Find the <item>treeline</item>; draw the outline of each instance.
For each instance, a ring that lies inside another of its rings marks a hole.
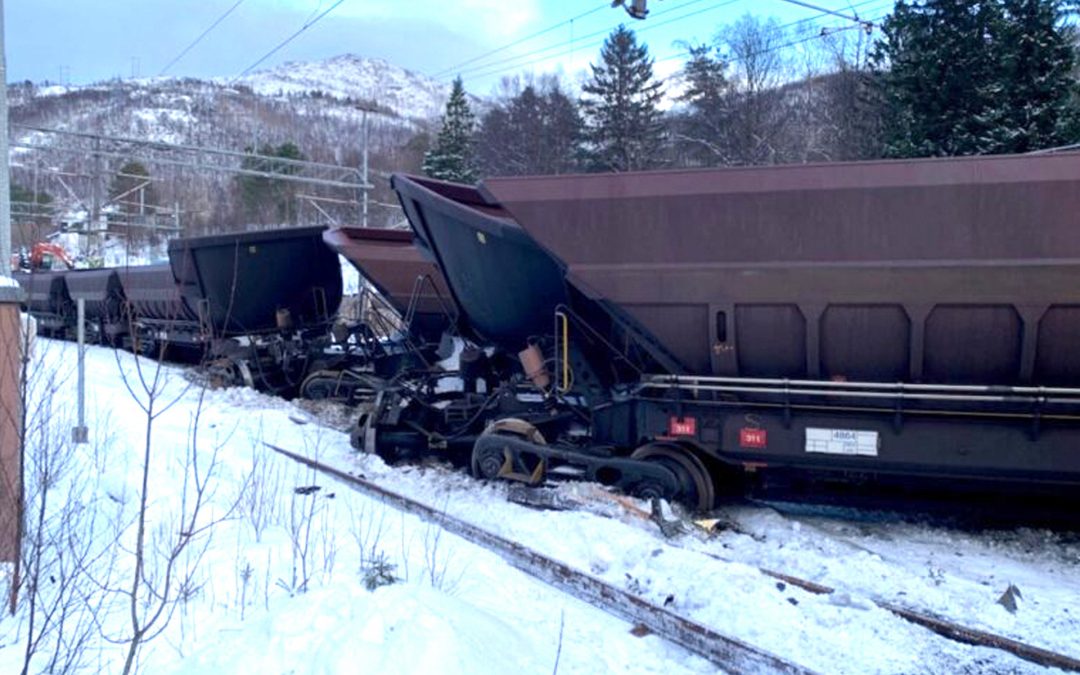
[[[425,157],[424,172],[433,177],[467,182],[484,175],[514,175],[788,163],[906,157],[1028,152],[1080,142],[1080,96],[1076,32],[1068,20],[1077,3],[1065,0],[930,0],[902,2],[879,25],[854,25],[830,34],[790,32],[775,21],[748,16],[718,30],[712,43],[685,45],[687,59],[677,75],[664,82],[656,77],[648,47],[623,25],[608,36],[579,95],[554,77],[507,79],[493,106],[476,120],[470,110],[461,81],[456,80],[439,133]]]

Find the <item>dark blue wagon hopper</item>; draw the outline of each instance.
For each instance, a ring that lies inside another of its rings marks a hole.
[[[411,176],[396,174],[390,179],[417,238],[417,244],[428,252],[442,270],[459,311],[459,331],[483,343],[496,345],[517,352],[532,338],[550,332],[552,312],[556,306],[567,302],[567,291],[563,272],[558,262],[536,244],[498,204],[486,201],[478,191],[470,187]]]
[[[170,266],[185,303],[195,316],[203,317],[216,338],[266,333],[289,327],[303,328],[324,325],[333,317],[342,299],[342,279],[337,255],[322,242],[323,227],[305,227],[177,239],[169,243]]]

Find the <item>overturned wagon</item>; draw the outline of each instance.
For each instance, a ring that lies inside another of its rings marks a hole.
[[[899,479],[954,480],[1066,494],[1080,485],[1080,357],[1072,345],[1080,329],[1080,154],[1063,154],[487,180],[475,189],[398,176],[393,181],[416,233],[432,248],[464,317],[486,317],[512,295],[528,326],[477,323],[474,333],[508,352],[538,349],[552,376],[542,384],[549,411],[515,416],[543,432],[543,444],[525,433],[483,435],[474,449],[495,473],[530,474],[529,460],[581,466],[587,476],[650,492],[677,493],[686,500],[705,507],[718,483],[746,475],[780,477],[793,471]],[[585,413],[587,431],[547,423],[553,404]],[[658,478],[596,456],[652,462],[669,473]],[[514,472],[500,457],[516,461]]]

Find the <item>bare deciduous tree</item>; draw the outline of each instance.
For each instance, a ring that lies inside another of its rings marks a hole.
[[[130,622],[123,636],[105,635],[106,639],[127,645],[123,674],[133,673],[141,647],[158,636],[167,628],[179,605],[189,600],[199,589],[197,573],[199,565],[210,544],[214,526],[231,516],[239,506],[238,500],[220,513],[208,507],[215,491],[214,485],[222,443],[214,444],[209,451],[201,446],[199,431],[206,389],[200,390],[195,410],[190,419],[188,441],[180,459],[182,480],[179,503],[175,510],[152,514],[150,478],[154,472],[155,448],[154,423],[177,404],[190,390],[190,383],[170,393],[168,368],[159,361],[155,363],[134,355],[134,368],[125,368],[118,353],[117,360],[123,383],[145,416],[145,427],[135,529],[135,541],[129,552],[133,563],[133,570],[127,585],[108,584],[109,591],[125,599]],[[168,345],[161,343],[159,357],[163,355]],[[160,511],[163,505],[153,505],[154,511]],[[151,523],[157,524],[153,531],[148,528]]]
[[[716,38],[717,46],[729,67],[727,101],[728,115],[724,142],[727,164],[742,165],[770,164],[785,161],[785,137],[790,119],[785,104],[783,85],[790,77],[792,70],[784,48],[788,38],[784,29],[773,19],[763,20],[748,14],[721,31]]]

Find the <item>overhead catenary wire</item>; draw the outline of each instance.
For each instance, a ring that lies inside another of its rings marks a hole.
[[[806,43],[815,40],[822,39],[836,33],[836,30],[826,32],[823,28],[821,32],[808,35],[746,55],[739,58],[727,59],[723,61],[728,65],[741,62],[747,58],[760,56]],[[659,63],[690,56],[691,52],[688,50],[658,59],[654,62]],[[881,0],[865,0],[852,6],[861,7],[872,4],[876,5],[871,11],[875,12],[884,7]],[[781,28],[790,28],[799,24],[817,19],[825,15],[818,15],[787,24],[782,25]],[[875,25],[884,18],[888,16],[888,11],[868,20]],[[891,4],[891,0],[887,4]]]
[[[739,63],[747,59],[765,55],[779,50],[793,47],[826,37],[833,33],[821,33],[814,34],[784,43],[771,48],[758,51],[736,58],[723,61],[727,65]],[[689,52],[684,52],[679,54],[673,55],[661,60],[664,61],[689,56]],[[880,20],[888,15],[882,15],[875,18],[875,21]]]
[[[864,25],[874,26],[872,22],[867,22],[859,17],[850,4],[848,6],[853,10],[851,15],[845,14],[837,10],[827,8],[800,0],[781,0],[782,2],[810,9],[826,14],[849,20]]]
[[[483,71],[495,67],[500,68],[493,73],[503,72],[527,65],[558,57],[572,52],[578,47],[592,47],[601,43],[603,39],[580,45],[580,41],[601,36],[606,37],[610,31],[610,26],[603,29],[550,45],[534,49],[528,52],[486,63],[478,64],[469,68],[459,71],[458,74],[474,74],[478,71]],[[718,5],[709,7],[678,17],[659,22],[655,21],[656,17],[683,9],[707,0],[690,0],[683,3],[655,13],[651,22],[637,30],[640,32],[671,23],[678,20],[723,7],[742,0],[728,0]],[[563,47],[570,45],[570,49],[562,52],[541,57],[537,59],[529,58]],[[517,65],[506,65],[523,59],[524,63]],[[482,77],[492,73],[485,73],[477,75]]]
[[[236,77],[233,82],[242,77],[248,74],[287,45],[294,39],[317,23],[335,9],[347,0],[338,0],[334,4],[314,18],[307,21],[296,31],[256,61],[249,66]]]
[[[457,71],[464,66],[469,65],[493,55],[534,39],[566,25],[608,8],[602,4],[592,9],[533,33],[529,35],[496,48],[450,67],[444,68],[430,75],[433,79],[439,79]]]
[[[237,0],[231,7],[222,14],[207,28],[196,38],[190,43],[159,72],[159,76],[163,76],[174,65],[178,62],[243,3],[246,0]]]
[[[483,77],[523,67],[566,55],[580,48],[594,47],[601,44],[610,32],[610,28],[605,28],[576,38],[533,50],[523,54],[461,70],[458,74],[468,74],[475,77]],[[691,0],[684,3],[653,14],[649,24],[634,30],[638,34],[701,14],[719,9],[743,1],[741,0],[729,0],[663,21],[654,22],[655,17],[699,4],[706,0]],[[563,47],[570,45],[570,49],[538,58],[529,58]],[[580,41],[598,37],[603,36],[600,40],[595,40],[586,44],[580,44]]]
[[[584,45],[579,44],[568,50],[521,62],[521,59],[554,49],[567,44],[561,43],[502,61],[483,65],[473,69],[467,69],[462,73],[469,73],[472,77],[481,78],[530,66],[568,54],[571,50],[598,46],[602,44],[608,33],[606,29],[586,35],[580,40],[601,35],[605,37]],[[741,0],[728,0],[728,1],[656,23],[651,23],[635,30],[638,34],[692,17],[696,15],[732,4]],[[780,27],[789,28],[818,19],[827,14],[823,13],[817,15],[796,20]],[[824,35],[817,34],[797,40],[792,43],[777,46],[776,49],[786,48],[824,37]],[[655,62],[664,62],[687,56],[689,52],[685,51],[674,55],[657,59]],[[653,17],[695,4],[701,0],[692,1],[655,14]],[[881,0],[864,0],[853,7],[863,7],[870,4],[881,5]],[[877,17],[872,21],[878,21],[882,17]]]
[[[645,32],[651,28],[655,28],[682,20],[732,3],[728,2],[693,12],[661,22],[648,25],[636,30],[637,33]],[[546,56],[540,59],[521,64],[479,73],[472,73],[476,77],[484,77],[552,59],[567,54],[567,50],[559,53]],[[820,18],[821,14],[810,17],[806,17],[783,25],[782,28],[788,28]],[[690,52],[682,52],[675,55],[658,59],[655,62],[663,62],[686,56]],[[596,47],[603,43],[603,39],[589,43],[586,47]],[[857,7],[867,5],[881,0],[865,0],[857,5]],[[585,37],[591,37],[602,34],[606,35],[606,31],[599,31]],[[696,3],[692,2],[671,9],[677,9]],[[798,43],[809,41],[809,39],[799,40]],[[816,35],[812,39],[816,39],[824,36]],[[561,45],[555,45],[553,48]],[[521,56],[527,56],[533,53]]]

